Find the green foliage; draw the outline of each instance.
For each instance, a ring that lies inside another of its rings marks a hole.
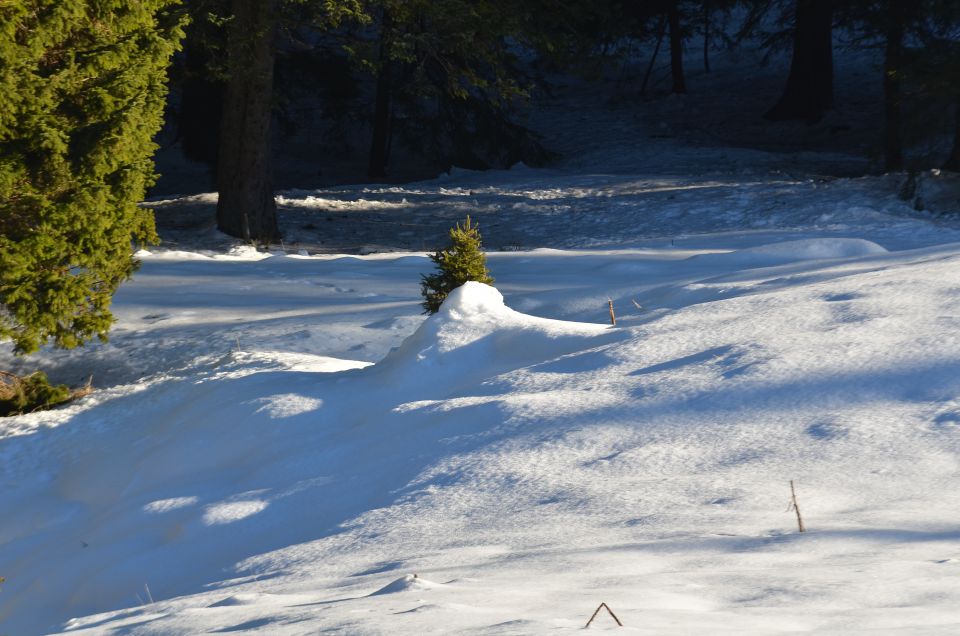
[[[5,373],[0,374],[0,417],[22,414],[47,409],[70,400],[74,395],[66,385],[52,385],[44,373],[38,371],[28,376],[20,377]]]
[[[136,268],[131,241],[156,241],[152,215],[136,206],[154,179],[152,157],[156,147],[152,139],[161,126],[166,90],[166,68],[183,35],[184,16],[173,0],[23,0],[0,4],[0,340],[12,340],[18,353],[30,353],[48,341],[65,348],[75,347],[96,336],[104,340],[113,319],[109,309],[111,296]]]
[[[462,226],[458,224],[450,230],[451,246],[438,251],[430,257],[439,270],[436,274],[422,276],[421,291],[425,299],[422,304],[427,314],[436,313],[449,293],[466,282],[473,281],[489,284],[494,282],[486,266],[486,258],[481,249],[481,237],[478,226],[472,225],[469,215]]]

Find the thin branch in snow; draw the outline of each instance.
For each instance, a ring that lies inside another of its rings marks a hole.
[[[607,604],[603,601],[597,608],[588,621],[584,627],[588,629],[595,618],[602,608],[605,608],[607,611],[617,624],[617,625],[621,627],[624,625],[622,623]]]

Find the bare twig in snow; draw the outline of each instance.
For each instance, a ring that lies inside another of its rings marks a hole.
[[[790,480],[791,496],[791,502],[788,511],[792,510],[795,511],[797,519],[799,532],[802,533],[806,531],[799,508],[797,503],[797,499],[793,480]]]
[[[607,604],[603,601],[597,608],[586,624],[584,628],[589,628],[591,624],[601,609],[605,608],[607,611],[617,624],[617,625],[621,627],[624,625],[622,623]]]

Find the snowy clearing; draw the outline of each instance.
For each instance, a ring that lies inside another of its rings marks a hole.
[[[586,177],[546,170],[459,175],[380,191],[373,209],[330,203],[373,198],[365,187],[303,193],[287,207],[418,217],[396,202],[431,196],[449,220],[475,213],[491,246],[505,245],[491,219],[553,249],[495,251],[488,254],[497,289],[470,283],[429,320],[420,315],[419,276],[431,267],[423,252],[358,255],[260,253],[250,248],[204,252],[191,244],[142,253],[143,268],[116,296],[117,326],[109,343],[71,352],[45,351],[26,363],[49,369],[56,380],[80,382],[91,372],[100,391],[66,408],[0,422],[0,576],[0,632],[16,635],[51,632],[153,634],[259,631],[272,634],[565,633],[581,629],[601,601],[609,604],[631,633],[956,633],[960,627],[960,228],[899,201],[888,178],[783,183],[778,176],[715,179],[625,175]],[[794,480],[809,533],[800,535],[788,506],[790,480]],[[590,630],[620,629],[602,612]],[[615,303],[617,327],[608,324],[607,299]],[[472,201],[463,208],[441,202],[455,196]]]
[[[47,369],[55,380],[79,385],[92,373],[98,391],[67,408],[0,421],[0,634],[48,633],[190,634],[233,630],[281,634],[565,633],[581,629],[601,601],[609,604],[626,627],[601,612],[589,629],[651,634],[889,633],[953,634],[960,630],[960,227],[956,219],[956,174],[923,175],[924,212],[897,198],[899,177],[827,178],[783,171],[784,157],[753,150],[698,147],[608,131],[563,169],[460,172],[419,183],[287,191],[278,196],[287,244],[273,254],[235,245],[209,225],[215,194],[154,202],[166,244],[142,255],[143,268],[115,297],[116,325],[109,344],[15,360],[3,350],[3,369]],[[469,214],[481,224],[497,289],[468,284],[430,320],[421,315],[419,280],[449,226]],[[809,533],[799,534],[788,503],[793,479]],[[609,326],[608,299],[615,305],[617,326]]]

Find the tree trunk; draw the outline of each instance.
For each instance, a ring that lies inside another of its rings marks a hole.
[[[710,0],[704,0],[703,6],[704,12],[704,28],[703,55],[704,69],[705,73],[710,73],[710,61],[709,57],[710,41],[711,11]]]
[[[392,64],[389,58],[388,45],[389,30],[391,26],[389,12],[384,8],[382,15],[381,34],[379,56],[379,66],[376,85],[372,139],[369,156],[368,171],[368,177],[378,178],[386,176],[389,159],[390,133],[391,124],[390,107],[392,85],[391,68]]]
[[[960,95],[956,97],[955,112],[954,137],[952,151],[950,156],[944,165],[944,169],[957,172],[960,172]]]
[[[778,103],[763,116],[773,121],[800,120],[815,124],[833,104],[833,75],[832,40],[833,0],[796,0],[794,44],[791,66],[785,89]]]
[[[645,96],[649,80],[653,71],[666,29],[667,22],[666,15],[663,15],[658,29],[658,35],[655,47],[641,85],[640,92],[640,96]]]
[[[883,140],[885,170],[889,172],[902,170],[904,166],[902,131],[902,110],[901,106],[902,94],[901,84],[904,30],[903,17],[903,0],[891,0],[888,4],[885,54],[884,61],[884,117]]]
[[[229,77],[225,91],[218,170],[218,192],[217,219],[219,230],[248,241],[270,242],[280,237],[273,193],[271,142],[271,115],[277,4],[277,0],[232,0],[233,17],[228,31],[228,51]]]
[[[683,53],[683,39],[680,27],[680,23],[679,0],[672,0],[668,7],[668,17],[670,38],[672,89],[672,93],[686,93],[685,82],[682,57]]]

